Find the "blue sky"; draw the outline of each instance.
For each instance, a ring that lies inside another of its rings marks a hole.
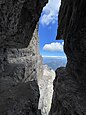
[[[39,25],[39,30],[38,34],[39,33],[40,49],[40,54],[43,56],[63,56],[65,55],[63,49],[63,44],[64,44],[63,40],[56,40],[57,31],[58,25],[58,13],[61,2],[60,0],[49,0],[48,4],[44,7],[40,18]]]

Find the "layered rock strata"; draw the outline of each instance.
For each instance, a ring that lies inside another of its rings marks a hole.
[[[54,81],[54,91],[52,105],[51,110],[49,115],[86,115],[86,34],[85,36],[86,32],[86,1],[84,0],[71,0],[65,1],[67,0],[62,0],[59,15],[59,23],[57,39],[64,39],[64,50],[67,56],[67,63],[66,68],[60,68],[56,70],[56,77]]]

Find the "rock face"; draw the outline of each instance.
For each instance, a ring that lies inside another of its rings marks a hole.
[[[39,109],[41,109],[41,111],[42,115],[48,115],[49,111],[50,111],[52,99],[53,91],[53,81],[55,78],[55,73],[52,69],[51,71],[50,69],[47,65],[43,65],[43,77],[42,75],[40,80],[38,80],[38,81],[40,93],[39,105]]]
[[[38,70],[36,69],[40,66],[37,63],[40,58],[38,50],[38,39],[37,32],[38,34],[37,28],[36,28],[33,34],[33,36],[30,42],[28,47],[27,48],[19,49],[10,49],[8,48],[1,50],[0,58],[1,64],[0,75],[1,73],[0,84],[0,115],[6,115],[4,114],[11,115],[33,115],[38,114],[38,110],[39,94],[39,90],[37,82],[37,74]]]
[[[51,110],[49,115],[86,115],[86,34],[85,36],[86,32],[86,1],[84,0],[71,0],[65,1],[67,0],[62,0],[62,1],[59,14],[59,23],[57,39],[64,39],[64,50],[67,56],[67,63],[66,68],[60,68],[56,70],[56,77],[54,81],[54,91],[52,105]]]
[[[37,82],[37,75],[39,66],[38,63],[38,59],[40,59],[40,55],[38,53],[38,41],[37,30],[36,25],[39,19],[43,6],[46,4],[47,0],[40,0],[42,1],[36,0],[35,1],[29,0],[0,0],[0,115],[39,115],[41,114],[39,110],[38,111],[39,91],[39,90]]]
[[[46,3],[48,1],[46,0],[34,0],[36,1],[28,0],[30,1],[26,0],[0,0],[0,47],[3,48],[1,47],[19,48],[23,48],[27,47],[31,39],[37,23],[41,14],[42,10],[42,9]]]

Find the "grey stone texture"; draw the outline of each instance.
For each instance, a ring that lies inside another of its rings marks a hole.
[[[37,77],[37,68],[39,68],[38,61],[38,59],[41,59],[39,54],[38,47],[38,29],[36,26],[38,22],[43,7],[47,2],[47,0],[0,0],[0,115],[41,115],[41,113],[38,109],[39,95],[40,97],[38,84]]]
[[[27,47],[31,39],[37,23],[41,14],[42,10],[42,9],[45,5],[47,2],[47,0],[0,0],[0,46],[1,48],[5,46],[5,47],[16,48],[23,48]]]
[[[51,110],[49,115],[86,115],[86,0],[62,0],[59,15],[59,23],[57,39],[64,39],[64,50],[67,56],[67,63],[66,68],[60,68],[56,70],[56,77],[54,81],[54,92],[53,97]]]

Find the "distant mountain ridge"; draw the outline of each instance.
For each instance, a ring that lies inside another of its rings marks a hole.
[[[57,56],[53,56],[51,57],[43,57],[43,63],[47,65],[52,69],[55,71],[57,68],[61,67],[65,67],[67,62],[67,61],[66,57],[61,56],[55,57]]]

